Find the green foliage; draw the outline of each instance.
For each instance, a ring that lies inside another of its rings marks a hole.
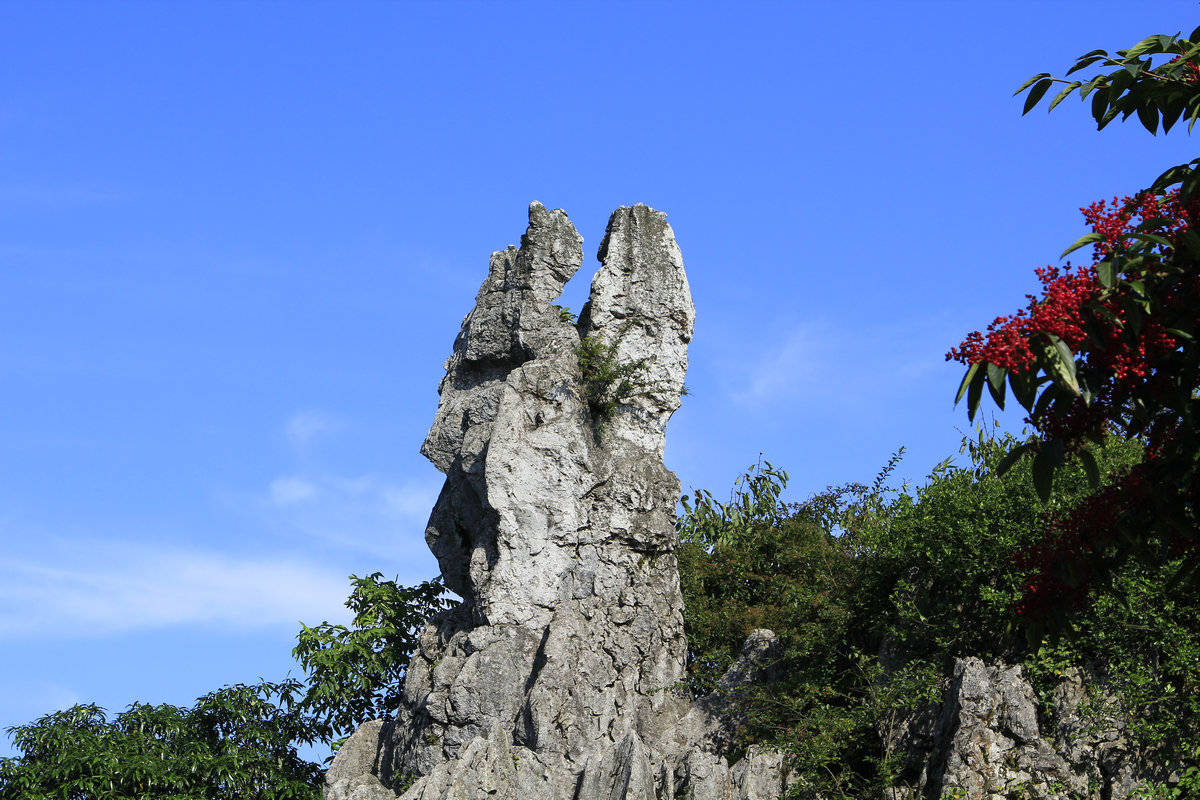
[[[229,686],[199,698],[194,708],[133,704],[109,722],[102,707],[84,704],[44,716],[31,725],[8,728],[23,757],[0,759],[0,797],[4,800],[109,800],[160,800],[166,798],[201,800],[260,798],[264,800],[320,800],[321,768],[298,757],[292,741],[314,742],[314,721],[291,705],[300,685],[296,680],[275,684]],[[286,710],[270,700],[277,695]]]
[[[618,346],[621,337],[628,329],[629,322],[625,324],[614,343],[606,342],[598,333],[582,337],[576,352],[582,375],[586,401],[598,434],[603,432],[605,424],[620,407],[651,387],[643,374],[649,359],[644,358],[628,362],[619,361]]]
[[[359,724],[368,719],[385,717],[397,706],[403,678],[425,621],[448,606],[440,578],[409,587],[381,579],[381,572],[363,578],[351,576],[354,588],[346,604],[355,614],[351,628],[326,622],[314,627],[303,625],[292,653],[309,676],[308,688],[301,701],[301,706],[317,715],[326,734],[330,737],[351,732]]]
[[[1200,741],[1200,598],[1167,580],[1171,567],[1131,561],[1096,591],[1095,601],[1066,635],[1034,648],[1014,620],[1024,576],[1013,568],[1012,554],[1040,540],[1046,525],[1025,463],[1008,458],[1020,440],[981,433],[962,444],[968,465],[939,464],[923,485],[911,491],[889,490],[885,481],[896,457],[871,485],[854,484],[826,491],[803,503],[784,503],[787,473],[761,461],[740,478],[727,504],[702,491],[685,500],[679,524],[679,561],[689,645],[687,685],[694,697],[711,692],[753,628],[767,627],[778,633],[783,647],[767,681],[745,695],[746,722],[739,747],[762,741],[783,748],[806,783],[794,790],[807,797],[876,798],[884,787],[907,780],[896,723],[936,700],[955,658],[971,656],[1021,663],[1045,697],[1072,667],[1100,677],[1112,695],[1096,695],[1094,709],[1126,720],[1138,747],[1167,761],[1184,758]],[[1109,438],[1096,449],[1097,478],[1107,484],[1141,459],[1141,445]],[[1088,470],[1076,463],[1061,470],[1048,513],[1065,511],[1092,491]]]
[[[353,589],[346,605],[355,612],[352,629],[326,622],[314,627],[303,626],[293,653],[308,674],[307,685],[290,678],[280,683],[228,686],[199,698],[191,708],[135,703],[110,721],[98,705],[80,705],[44,716],[29,725],[8,728],[22,757],[0,759],[0,800],[320,800],[323,768],[298,756],[297,744],[327,743],[370,718],[385,716],[397,701],[401,682],[424,621],[447,605],[439,580],[406,588],[375,573],[363,579],[352,575]]]

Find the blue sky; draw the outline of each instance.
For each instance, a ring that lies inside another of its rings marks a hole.
[[[1193,2],[587,3],[11,3],[0,6],[0,642],[0,729],[77,702],[97,702],[115,713],[134,701],[183,705],[224,684],[284,678],[299,622],[346,621],[347,575],[379,571],[409,583],[434,574],[422,529],[442,477],[416,452],[435,410],[442,364],[494,251],[519,240],[531,199],[569,211],[592,258],[612,208],[642,201],[668,213],[684,255],[698,311],[687,399],[670,426],[667,459],[685,486],[722,493],[759,454],[791,472],[793,500],[841,481],[870,479],[899,445],[909,450],[897,474],[914,482],[957,448],[966,417],[950,403],[961,371],[942,356],[968,332],[1019,306],[1041,267],[1081,233],[1080,205],[1144,186],[1164,167],[1194,157],[1185,134],[1154,138],[1130,124],[1098,133],[1078,101],[1022,118],[1012,90],[1036,71],[1062,71],[1084,50],[1127,46],[1148,33],[1188,31],[1199,22]],[[595,261],[566,289],[565,304],[579,309]]]

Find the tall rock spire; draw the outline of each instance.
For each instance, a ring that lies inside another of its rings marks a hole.
[[[639,204],[614,211],[599,251],[601,265],[578,321],[553,303],[582,262],[582,240],[564,212],[533,203],[520,247],[492,253],[489,272],[458,335],[441,384],[437,415],[421,450],[447,477],[425,534],[447,584],[464,602],[427,626],[411,663],[394,725],[361,727],[356,746],[338,756],[327,775],[326,800],[391,800],[449,800],[453,798],[653,798],[657,790],[672,792],[703,722],[679,689],[686,654],[673,522],[680,482],[663,464],[666,424],[680,403],[695,315],[681,254],[664,214]],[[354,760],[364,747],[377,749],[373,758]]]

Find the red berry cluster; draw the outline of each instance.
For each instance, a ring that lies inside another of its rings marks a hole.
[[[1092,401],[1055,406],[1051,413],[1029,420],[1044,436],[1070,442],[1102,429],[1115,410],[1134,396],[1152,389],[1155,368],[1181,344],[1156,319],[1137,326],[1131,324],[1128,308],[1115,297],[1104,297],[1095,264],[1061,269],[1050,265],[1034,271],[1044,287],[1041,298],[1027,294],[1028,305],[1011,316],[1000,316],[988,327],[986,336],[976,330],[945,356],[965,364],[992,364],[1017,374],[1037,371],[1034,346],[1043,335],[1054,335],[1080,356],[1084,373],[1092,377]],[[1124,251],[1129,241],[1122,237],[1143,221],[1155,220],[1154,233],[1170,239],[1189,229],[1199,210],[1194,203],[1185,209],[1175,194],[1158,196],[1148,195],[1102,200],[1080,209],[1093,231],[1103,237],[1094,246],[1098,261]],[[1165,290],[1161,299],[1167,311],[1191,308],[1199,311],[1200,283],[1194,280]],[[1124,274],[1127,279],[1153,280],[1152,274]]]
[[[1200,65],[1193,61],[1188,61],[1185,65],[1184,73],[1178,77],[1188,83],[1195,83],[1200,81]],[[1179,62],[1184,56],[1180,55],[1163,64],[1165,66]]]
[[[1037,374],[1037,351],[1049,334],[1060,338],[1077,356],[1077,370],[1090,394],[1089,401],[1057,399],[1027,419],[1045,440],[1056,440],[1075,451],[1089,438],[1120,424],[1127,410],[1136,407],[1161,409],[1140,432],[1148,443],[1147,460],[1115,484],[1094,494],[1073,511],[1052,521],[1041,544],[1014,556],[1014,567],[1030,576],[1017,610],[1026,619],[1042,618],[1056,608],[1069,612],[1085,601],[1092,578],[1121,526],[1138,525],[1137,514],[1146,511],[1150,486],[1164,487],[1169,471],[1164,469],[1154,481],[1149,474],[1168,462],[1167,453],[1175,447],[1182,412],[1178,407],[1179,386],[1200,387],[1200,375],[1181,375],[1177,356],[1184,344],[1170,328],[1200,329],[1200,275],[1193,269],[1167,277],[1168,248],[1158,245],[1148,249],[1140,266],[1118,273],[1124,283],[1115,291],[1105,291],[1096,266],[1105,259],[1123,261],[1138,226],[1173,243],[1188,229],[1200,229],[1200,200],[1183,205],[1176,194],[1144,195],[1100,201],[1080,209],[1092,230],[1101,235],[1093,250],[1098,264],[1061,269],[1049,266],[1035,271],[1044,289],[1040,298],[1028,296],[1028,305],[1012,316],[996,318],[985,335],[974,331],[946,357],[966,364],[997,365],[1012,374]],[[1196,487],[1183,487],[1181,497],[1191,504],[1198,493]],[[1152,314],[1142,307],[1153,296]]]
[[[947,352],[946,360],[956,360],[965,364],[990,363],[1019,374],[1035,367],[1035,355],[1030,343],[1037,334],[1047,333],[1056,335],[1074,350],[1086,337],[1084,304],[1095,296],[1099,285],[1092,267],[1071,269],[1064,274],[1057,267],[1049,266],[1034,270],[1043,285],[1043,299],[1028,295],[1029,304],[1014,315],[997,317],[989,326],[986,339],[979,331],[972,332],[959,346]]]
[[[1140,222],[1160,219],[1162,227],[1156,227],[1155,232],[1169,239],[1188,227],[1188,215],[1179,199],[1176,191],[1165,195],[1154,195],[1146,192],[1139,196],[1114,197],[1112,201],[1100,200],[1080,209],[1089,227],[1104,238],[1094,246],[1094,256],[1099,260],[1121,249],[1123,245],[1121,238]]]

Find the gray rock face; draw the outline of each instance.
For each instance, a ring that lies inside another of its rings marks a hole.
[[[907,757],[909,773],[916,779],[888,790],[888,800],[906,800],[952,796],[968,800],[1008,800],[1015,797],[1036,800],[1124,800],[1134,795],[1142,777],[1136,773],[1149,769],[1131,753],[1121,724],[1114,719],[1101,719],[1082,710],[1087,691],[1079,674],[1069,675],[1055,690],[1044,727],[1039,721],[1038,702],[1020,667],[985,663],[975,657],[957,660],[943,703],[907,721],[907,729],[900,737],[900,748]]]
[[[409,669],[394,730],[365,724],[339,752],[326,778],[326,800],[403,796],[407,800],[487,797],[612,799],[669,797],[693,772],[713,778],[714,792],[694,791],[696,799],[764,796],[774,762],[763,756],[734,773],[721,757],[701,750],[720,728],[714,713],[697,710],[678,692],[686,649],[675,552],[674,511],[680,486],[662,462],[667,421],[679,406],[695,316],[681,255],[665,216],[643,205],[619,208],[610,219],[588,303],[577,320],[551,304],[582,263],[581,238],[565,214],[533,203],[521,246],[492,254],[489,272],[459,332],[442,381],[437,415],[421,451],[447,476],[425,534],[447,583],[464,601],[425,629]],[[632,365],[626,390],[585,381],[579,351],[583,343],[615,365]],[[588,389],[605,392],[613,412],[599,420]]]

